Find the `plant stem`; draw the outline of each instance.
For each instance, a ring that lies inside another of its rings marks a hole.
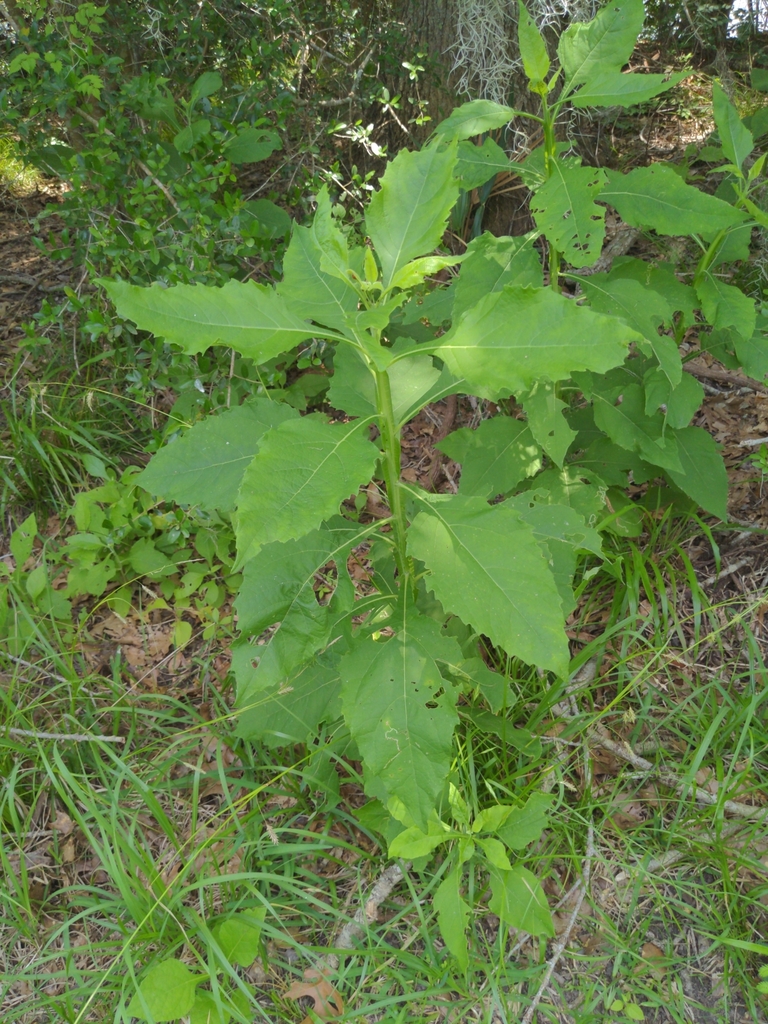
[[[551,111],[547,103],[546,96],[542,95],[541,99],[542,103],[544,142],[544,165],[547,178],[551,177],[556,163],[557,155],[556,142],[554,132],[554,122]],[[560,259],[560,253],[550,242],[549,249],[549,260],[550,286],[559,293]]]
[[[694,278],[694,287],[700,283],[704,275],[712,264],[722,244],[727,232],[724,228],[718,233],[701,259],[697,267]]]
[[[392,527],[395,543],[395,559],[401,580],[412,579],[412,573],[406,550],[406,539],[407,523],[402,492],[399,485],[401,449],[399,432],[396,421],[392,401],[389,372],[376,370],[375,374],[377,403],[382,443],[384,451],[383,469],[384,479],[389,505],[392,515]]]
[[[556,248],[550,243],[549,248],[549,261],[550,285],[554,290],[559,292],[559,280],[560,258],[560,254]]]

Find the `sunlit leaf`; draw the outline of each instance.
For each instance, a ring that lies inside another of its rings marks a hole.
[[[189,354],[200,353],[215,344],[227,345],[257,362],[264,362],[284,352],[317,333],[316,328],[291,312],[282,297],[274,289],[249,282],[230,281],[221,288],[201,285],[178,285],[169,289],[156,285],[146,288],[115,280],[101,282],[117,308],[120,316],[134,321],[139,327],[178,345]]]
[[[387,624],[397,632],[391,637],[363,636],[341,663],[343,712],[351,733],[371,773],[379,779],[389,794],[400,798],[421,830],[425,830],[430,812],[435,806],[449,770],[454,727],[458,719],[455,709],[456,695],[453,687],[443,679],[438,666],[440,660],[461,661],[461,653],[455,641],[442,634],[437,623],[420,614],[404,594],[394,617]]]
[[[316,528],[326,519],[338,511],[340,503],[370,479],[380,451],[367,439],[370,420],[358,420],[345,424],[328,424],[315,415],[286,421],[264,435],[257,455],[246,469],[241,483],[237,504],[237,538],[239,563],[243,564],[257,553],[261,546],[272,542],[296,539]]]
[[[267,431],[281,422],[299,417],[291,407],[265,398],[256,398],[242,405],[210,417],[195,425],[176,440],[163,447],[151,460],[148,466],[135,478],[135,482],[152,494],[184,504],[196,504],[203,508],[230,512],[234,507],[238,490],[245,470],[258,450],[260,440]]]
[[[532,530],[516,510],[505,504],[490,506],[481,498],[455,496],[442,500],[432,500],[414,519],[409,534],[409,551],[431,571],[426,583],[446,608],[487,636],[509,654],[561,674],[566,674],[569,656],[564,630],[561,601],[547,559]]]
[[[133,997],[128,1007],[128,1014],[141,1020],[161,1022],[175,1020],[189,1013],[195,1001],[195,989],[202,979],[200,975],[194,975],[186,964],[176,959],[168,959],[149,969],[143,976],[139,985],[139,990]]]
[[[598,168],[580,166],[575,162],[557,160],[550,177],[537,189],[531,201],[531,209],[538,228],[555,248],[562,253],[572,266],[581,267],[592,265],[600,255],[605,234],[605,208],[594,203],[607,181],[606,172]]]
[[[437,142],[419,151],[402,150],[388,166],[380,181],[380,189],[373,194],[366,213],[365,225],[382,267],[384,289],[389,288],[399,270],[414,258],[430,253],[441,241],[450,212],[457,200],[459,187],[453,176],[456,159],[456,144]]]
[[[454,374],[467,380],[469,389],[479,396],[494,400],[506,393],[518,394],[529,390],[538,378],[545,377],[553,381],[565,380],[575,370],[586,369],[602,372],[620,363],[630,342],[638,340],[637,333],[613,318],[598,315],[549,289],[524,288],[508,285],[498,292],[488,295],[464,314],[449,332],[440,340],[437,352]]]
[[[491,868],[491,879],[492,897],[489,903],[490,910],[497,915],[503,928],[511,927],[530,934],[553,937],[555,933],[550,911],[540,881],[527,868],[516,866],[508,871],[497,868]]]

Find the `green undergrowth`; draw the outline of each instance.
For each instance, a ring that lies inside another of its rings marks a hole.
[[[174,958],[187,965],[194,990],[236,1021],[299,1021],[306,1011],[285,993],[326,955],[389,862],[381,837],[357,817],[364,794],[356,766],[333,753],[332,736],[319,736],[314,746],[274,750],[233,740],[231,694],[213,683],[214,647],[199,647],[194,663],[203,685],[194,698],[135,687],[119,654],[112,659],[112,675],[84,673],[82,656],[38,615],[35,631],[19,654],[0,656],[2,715],[2,918],[1,922],[3,1021],[125,1021],[139,980]],[[542,882],[559,931],[573,906],[559,903],[583,872],[589,825],[596,831],[590,891],[539,1019],[558,1013],[564,1001],[576,1021],[619,1020],[696,1020],[706,1007],[724,1021],[736,1009],[763,1020],[765,999],[756,990],[766,927],[762,825],[678,795],[653,774],[662,769],[735,800],[765,801],[765,665],[752,628],[760,599],[710,601],[687,554],[701,524],[668,516],[647,519],[644,537],[613,542],[625,570],[623,583],[596,578],[583,593],[573,624],[584,645],[579,660],[598,659],[595,676],[574,690],[575,714],[556,735],[552,730],[562,690],[543,694],[536,672],[511,679],[516,700],[503,717],[510,734],[522,725],[536,737],[537,748],[524,754],[463,704],[451,774],[471,809],[547,790],[551,799],[548,826],[525,861]],[[440,852],[428,867],[415,863],[329,979],[345,1007],[338,1020],[433,1021],[446,1007],[461,1020],[518,1020],[541,982],[551,943],[515,933],[503,940],[489,906],[488,873],[476,868],[466,890],[470,910],[467,971],[445,955],[431,899],[451,864]],[[582,753],[586,732],[599,726],[643,752],[655,771],[639,772],[592,747],[591,782]],[[44,732],[104,736],[102,741],[47,739]]]

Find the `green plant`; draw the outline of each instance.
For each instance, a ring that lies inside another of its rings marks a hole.
[[[336,740],[363,760],[366,791],[385,807],[395,831],[415,827],[437,847],[446,840],[440,816],[450,803],[448,782],[459,698],[482,697],[496,713],[510,705],[510,658],[535,665],[562,682],[569,674],[570,654],[563,623],[575,606],[573,584],[580,555],[603,559],[601,531],[638,535],[642,527],[624,490],[631,471],[635,483],[666,480],[668,496],[686,494],[713,515],[726,518],[727,477],[715,443],[706,431],[689,425],[702,399],[701,387],[684,369],[679,344],[700,309],[714,331],[732,338],[747,370],[766,357],[754,302],[713,274],[726,244],[753,212],[745,192],[730,204],[688,186],[669,166],[639,168],[626,174],[585,167],[555,139],[555,120],[563,106],[633,105],[671,88],[680,76],[622,74],[643,21],[642,0],[622,0],[563,33],[558,50],[561,66],[552,76],[545,43],[521,7],[520,48],[532,90],[540,96],[544,145],[515,166],[491,139],[478,146],[467,140],[507,123],[518,112],[484,100],[456,109],[420,152],[401,152],[388,166],[365,214],[365,232],[372,245],[351,249],[323,189],[311,227],[295,227],[277,288],[231,281],[223,287],[140,288],[123,281],[103,282],[121,315],[193,353],[221,343],[263,363],[314,337],[336,347],[328,402],[345,417],[298,413],[266,396],[221,413],[159,452],[137,481],[151,493],[232,515],[243,581],[237,603],[241,639],[233,652],[241,736],[278,744],[305,740],[321,722],[344,721]],[[463,465],[456,495],[432,494],[400,478],[400,429],[419,409],[451,393],[467,393],[498,404],[502,415],[450,434],[440,447]],[[530,187],[537,230],[522,238],[476,238],[461,257],[435,253],[461,189],[473,189],[501,169],[519,170]],[[664,235],[693,235],[703,252],[693,285],[681,283],[671,265],[630,259],[581,281],[584,302],[561,294],[564,262],[576,269],[595,263],[603,244],[605,207],[611,204],[629,224]],[[374,478],[389,515],[371,524],[338,515],[341,502]],[[504,882],[522,870],[499,853],[491,835],[481,848]],[[461,264],[449,286],[424,290],[430,274]],[[349,569],[350,557],[366,565],[367,587],[357,595]],[[747,137],[732,125],[739,168],[748,154]],[[545,285],[537,241],[548,247],[549,283]],[[545,934],[550,928],[545,902],[535,928]],[[478,808],[480,821],[514,811]],[[495,671],[479,656],[478,637],[490,652]],[[719,103],[718,118],[732,122],[731,109]],[[459,893],[459,874],[452,873],[451,899]],[[450,833],[460,851],[470,840]],[[254,642],[277,623],[267,642]]]
[[[218,964],[218,969],[211,967],[204,973],[195,974],[183,961],[173,958],[164,960],[156,964],[145,973],[127,1009],[129,1016],[142,1020],[161,1022],[189,1016],[190,1024],[209,1024],[214,1021],[224,1024],[229,1021],[233,1010],[247,1015],[249,1008],[249,999],[234,971],[234,966],[249,967],[257,957],[261,943],[261,929],[267,909],[262,907],[258,910],[237,912],[226,916],[209,931],[208,935],[214,955],[211,963]],[[214,991],[198,990],[200,983],[215,977]],[[226,970],[228,976],[224,984],[219,981],[218,975]]]
[[[183,648],[191,639],[195,622],[204,640],[231,626],[231,616],[223,607],[241,578],[232,572],[234,538],[228,524],[215,514],[177,509],[159,510],[151,496],[135,484],[137,469],[131,466],[118,478],[94,457],[85,457],[89,471],[105,480],[100,486],[79,493],[70,512],[76,529],[63,541],[40,537],[36,515],[29,515],[10,536],[10,553],[14,561],[13,572],[0,562],[0,636],[14,654],[19,655],[36,634],[35,617],[52,619],[63,643],[69,642],[75,625],[85,626],[98,598],[120,615],[127,615],[133,604],[135,585],[139,580],[154,585],[159,593],[143,607],[144,614],[159,610],[175,612],[173,645]],[[37,540],[41,542],[39,555],[32,557]]]

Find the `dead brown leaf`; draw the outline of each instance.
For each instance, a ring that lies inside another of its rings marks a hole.
[[[287,998],[298,1000],[303,997],[309,997],[313,999],[315,1012],[322,1020],[331,1020],[341,1015],[344,1011],[344,1005],[340,995],[325,976],[314,968],[308,968],[304,973],[302,982],[294,982],[285,994]],[[302,1024],[312,1024],[310,1016],[306,1016]]]
[[[74,825],[70,817],[62,811],[58,810],[51,824],[51,828],[63,837],[70,835],[73,831]]]

